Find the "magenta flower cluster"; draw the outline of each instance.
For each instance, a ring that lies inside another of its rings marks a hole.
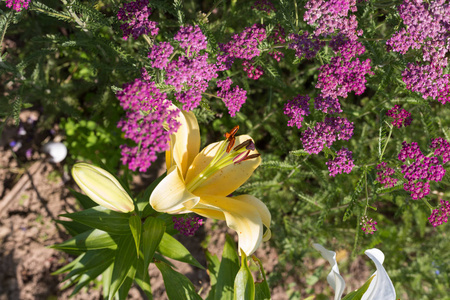
[[[247,92],[246,90],[242,89],[238,86],[231,88],[232,80],[228,78],[224,80],[217,80],[217,86],[222,89],[217,92],[217,96],[222,98],[222,99],[229,111],[230,116],[234,117],[236,113],[240,110],[241,107],[245,102],[247,98],[246,94]]]
[[[305,4],[306,11],[304,15],[304,20],[310,25],[315,25],[314,35],[317,36],[321,35],[324,36],[332,35],[336,32],[343,34],[350,40],[356,40],[358,36],[362,35],[362,31],[357,29],[358,24],[356,20],[356,16],[348,13],[357,11],[356,4],[356,0],[310,0]]]
[[[303,144],[305,150],[310,154],[316,154],[320,153],[325,145],[329,147],[337,140],[349,140],[352,136],[354,127],[353,122],[349,122],[347,119],[339,117],[327,117],[324,122],[317,122],[314,129],[309,128],[303,132],[301,140]]]
[[[326,164],[330,173],[329,175],[333,177],[334,177],[338,174],[346,173],[349,174],[352,170],[354,166],[354,162],[352,156],[352,152],[348,150],[349,149],[343,147],[342,149],[337,152],[336,153],[336,157],[333,159],[328,161]]]
[[[440,156],[444,164],[450,161],[450,143],[446,140],[442,138],[439,137],[432,140],[432,142],[430,146],[431,149],[435,149],[434,151],[434,155],[436,156]]]
[[[186,53],[186,56],[190,57],[195,54],[198,54],[200,50],[205,50],[207,47],[207,41],[206,37],[202,32],[198,25],[192,26],[188,25],[188,26],[181,27],[174,37],[174,40],[178,41],[181,48],[185,49]]]
[[[118,20],[122,21],[124,23],[120,27],[124,34],[123,39],[127,40],[130,35],[135,39],[142,35],[149,35],[155,36],[158,34],[159,28],[157,28],[158,23],[148,19],[151,14],[151,8],[148,7],[149,1],[147,0],[136,0],[136,1],[127,3],[123,3],[123,7],[118,10],[117,16]]]
[[[446,171],[440,163],[437,156],[427,157],[423,155],[417,143],[413,142],[409,144],[403,141],[402,145],[402,149],[398,155],[398,159],[403,162],[409,159],[410,163],[401,166],[401,171],[407,181],[404,185],[404,189],[411,192],[411,196],[414,200],[421,199],[430,193],[430,181],[441,181]]]
[[[19,12],[23,9],[28,9],[30,0],[5,0],[6,6],[6,7],[11,8],[16,11]]]
[[[361,228],[364,233],[367,234],[375,234],[373,233],[378,230],[377,229],[375,226],[378,223],[371,218],[369,219],[366,215],[361,218],[361,220],[360,225],[362,226]]]
[[[380,183],[386,188],[394,187],[395,185],[398,181],[398,179],[391,177],[391,176],[395,174],[395,170],[392,168],[388,167],[386,162],[379,163],[376,168],[378,169],[376,170],[380,170],[377,174],[376,180]]]
[[[266,0],[258,0],[256,1],[255,1],[251,8],[257,10],[265,12],[268,14],[275,11],[275,7],[274,6],[270,1]]]
[[[398,128],[401,128],[402,126],[406,127],[410,125],[412,121],[411,113],[410,113],[404,109],[403,109],[398,105],[396,105],[386,113],[386,115],[393,118],[394,119],[391,123]]]
[[[151,61],[151,65],[153,68],[164,69],[167,65],[169,61],[169,59],[172,54],[174,50],[173,46],[168,42],[161,42],[157,44],[156,44],[151,48],[149,54],[148,52],[148,57]]]
[[[342,111],[339,101],[337,98],[329,97],[325,97],[318,95],[314,100],[314,108],[321,111],[325,113],[332,114],[341,113]]]
[[[310,98],[307,94],[306,96],[299,95],[286,103],[284,107],[284,114],[288,116],[290,119],[288,122],[288,126],[292,127],[295,125],[299,130],[302,126],[302,122],[304,118],[303,116],[308,116],[310,113],[309,106],[309,102]]]
[[[448,64],[447,54],[450,48],[448,31],[450,27],[450,5],[443,0],[426,1],[414,0],[406,0],[397,8],[405,26],[393,35],[387,42],[387,48],[405,55],[411,49],[422,51],[422,56],[423,62],[409,63],[402,74],[403,80],[411,91],[418,92],[422,94],[424,98],[430,97],[439,101],[444,104],[450,101],[450,97],[448,84],[449,80],[449,75],[443,73]]]
[[[125,134],[125,138],[130,139],[137,145],[135,146],[121,145],[122,163],[127,165],[131,170],[136,171],[145,172],[157,158],[156,153],[164,151],[168,149],[171,134],[176,132],[180,124],[176,119],[180,111],[171,109],[171,102],[167,99],[167,95],[155,87],[155,83],[137,79],[134,82],[125,84],[122,91],[119,91],[116,95],[120,102],[120,104],[126,112],[125,118],[119,121],[118,126]]]
[[[204,221],[202,218],[198,217],[186,216],[188,217],[177,217],[173,216],[174,228],[180,232],[182,234],[186,236],[193,236],[199,229],[204,223]]]
[[[433,210],[429,218],[428,219],[431,224],[432,224],[434,228],[447,222],[450,215],[450,203],[449,201],[445,201],[441,199],[440,204],[441,202],[441,207],[438,208]]]
[[[302,35],[294,34],[289,34],[288,38],[290,42],[287,48],[295,50],[295,55],[299,58],[305,58],[310,60],[315,57],[317,53],[325,44],[325,43],[321,41],[316,37],[311,37],[306,30]]]

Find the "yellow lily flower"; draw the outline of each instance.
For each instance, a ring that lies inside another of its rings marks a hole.
[[[180,214],[192,212],[204,217],[225,220],[228,226],[239,234],[239,246],[248,257],[258,248],[261,242],[270,239],[270,229],[271,215],[264,203],[252,195],[241,195],[233,197],[227,197],[245,182],[259,165],[261,160],[251,137],[247,135],[235,136],[238,126],[226,135],[226,140],[209,145],[199,152],[200,146],[200,138],[199,127],[194,114],[190,112],[181,111],[178,121],[182,124],[176,133],[171,136],[170,146],[166,153],[167,176],[156,187],[150,197],[150,204],[157,211],[172,214]],[[263,225],[267,227],[265,234]]]
[[[99,167],[85,163],[76,163],[72,169],[72,176],[77,184],[86,194],[91,199],[98,204],[114,211],[126,213],[134,210],[134,204],[131,198],[114,176],[105,170]]]

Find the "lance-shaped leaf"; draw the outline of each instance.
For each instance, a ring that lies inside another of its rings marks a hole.
[[[82,274],[87,272],[91,269],[93,269],[101,265],[105,265],[105,268],[114,261],[114,257],[115,251],[110,249],[102,249],[98,250],[94,250],[88,251],[83,256],[81,260],[79,260],[77,264],[75,264],[71,270],[66,276],[64,280],[71,278],[73,276]]]
[[[62,243],[50,246],[53,248],[63,250],[80,250],[84,251],[91,250],[108,248],[111,249],[115,249],[117,246],[117,244],[113,237],[108,233],[104,231],[96,229],[93,229],[82,233]]]
[[[105,170],[96,166],[85,163],[76,163],[72,169],[72,176],[80,188],[94,201],[100,205],[112,210],[125,213],[130,212],[134,210],[134,204],[132,199],[114,176]]]
[[[148,265],[145,265],[144,261],[142,255],[137,262],[137,267],[135,277],[135,281],[144,292],[149,300],[153,299],[151,286],[150,283],[150,278],[148,270]]]
[[[255,299],[258,300],[269,300],[271,299],[270,288],[269,288],[264,269],[262,264],[260,260],[254,255],[253,254],[252,259],[255,261],[259,268],[261,276],[262,276],[262,281],[260,282],[256,282],[255,285]]]
[[[176,260],[183,262],[185,262],[202,269],[205,269],[192,255],[181,243],[165,232],[158,247],[158,251],[163,255]]]
[[[360,300],[367,290],[374,277],[375,276],[373,276],[369,278],[369,279],[364,285],[357,290],[350,293],[345,296],[342,300]]]
[[[248,265],[247,255],[241,250],[241,267],[235,278],[234,285],[234,300],[251,300],[255,299],[255,289],[254,280]]]
[[[87,196],[74,190],[70,188],[69,189],[69,190],[71,193],[78,201],[84,209],[86,209],[97,206],[98,204],[96,203],[91,199]]]
[[[59,220],[55,220],[56,223],[63,225],[66,230],[68,231],[71,236],[75,236],[84,232],[92,229],[93,228],[78,222],[68,221]]]
[[[220,267],[220,262],[217,256],[216,255],[212,255],[209,251],[206,251],[205,256],[206,254],[207,264],[207,269],[210,280],[210,287],[211,287],[208,295],[205,300],[213,300],[215,297],[215,292],[217,281],[217,279]]]
[[[129,218],[129,227],[133,236],[137,253],[137,258],[139,258],[139,254],[141,235],[142,225],[141,220],[139,216],[134,215]]]
[[[130,234],[129,219],[129,214],[120,213],[101,206],[96,206],[85,210],[73,213],[60,215],[66,217],[91,227],[99,229],[108,232],[112,234]]]
[[[239,270],[239,259],[237,254],[236,247],[235,243],[229,235],[227,235],[226,240],[223,251],[222,258],[219,270],[216,287],[215,296],[215,300],[232,300],[234,293],[234,281],[237,274]]]
[[[121,237],[118,243],[117,248],[111,280],[111,284],[110,289],[108,294],[109,300],[111,300],[122,285],[128,276],[130,269],[134,269],[135,273],[135,266],[137,259],[135,246],[132,235],[122,236]],[[134,280],[134,272],[132,276]]]
[[[144,260],[144,267],[145,265],[144,271],[148,274],[148,267],[154,255],[157,248],[160,243],[165,231],[165,224],[162,220],[152,217],[148,217],[144,223],[142,237],[143,240],[142,245],[142,249]]]
[[[160,271],[163,277],[164,283],[166,288],[166,292],[169,300],[200,300],[202,299],[197,293],[192,283],[188,278],[172,269],[171,267],[163,262],[157,262],[156,265]]]
[[[118,293],[119,299],[127,299],[128,293],[133,283],[135,277],[136,271],[136,267],[138,266],[132,265],[128,272],[128,273],[123,283],[120,287]]]

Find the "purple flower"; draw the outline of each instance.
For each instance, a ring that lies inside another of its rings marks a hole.
[[[254,64],[253,60],[244,60],[242,64],[243,68],[243,70],[247,73],[247,77],[251,79],[256,80],[260,78],[264,73],[264,72],[261,66],[257,65],[258,66],[254,66]]]
[[[147,34],[154,36],[158,34],[159,28],[156,27],[158,23],[148,20],[148,19],[151,14],[151,10],[148,6],[149,2],[148,0],[138,0],[128,3],[124,3],[122,8],[120,8],[117,14],[117,18],[124,23],[120,27],[123,31],[124,34],[123,39],[127,40],[128,36],[132,35],[134,39],[137,39],[140,35]]]
[[[206,37],[202,32],[198,25],[193,26],[191,25],[186,26],[182,26],[179,30],[174,37],[174,41],[175,40],[180,42],[180,47],[186,50],[186,56],[190,57],[195,54],[198,54],[200,50],[205,50],[207,47],[207,41]]]
[[[257,10],[266,12],[268,14],[275,11],[275,7],[274,6],[270,1],[266,0],[258,0],[256,1],[255,1],[251,8]]]
[[[223,80],[217,80],[217,86],[222,89],[217,92],[217,96],[222,98],[222,99],[229,111],[230,116],[233,117],[235,116],[236,112],[238,112],[243,104],[244,104],[247,98],[246,94],[247,92],[246,90],[242,89],[238,86],[235,86],[232,90],[231,87],[232,82],[230,78]]]
[[[320,95],[314,99],[314,108],[321,111],[325,113],[332,114],[341,113],[342,111],[339,101],[337,98],[328,97],[324,97]]]
[[[193,217],[189,216],[185,217],[177,217],[173,216],[174,228],[180,232],[182,234],[186,236],[193,236],[199,229],[204,223],[203,219],[199,217]]]
[[[442,206],[437,209],[433,209],[432,213],[428,219],[431,224],[435,227],[436,227],[443,224],[443,223],[448,221],[448,217],[450,216],[450,203],[449,201],[445,201],[441,199],[440,201],[441,205]]]
[[[354,166],[354,164],[352,156],[352,152],[348,150],[349,149],[343,147],[342,149],[337,152],[336,153],[336,157],[333,159],[328,161],[326,164],[330,173],[329,175],[333,177],[334,177],[338,174],[346,173],[349,174],[352,170]]]
[[[400,105],[396,105],[386,113],[386,115],[391,117],[394,119],[391,123],[398,128],[400,128],[403,126],[405,127],[410,125],[412,121],[411,113],[410,113],[404,109],[401,109]]]
[[[377,172],[377,176],[376,180],[380,183],[386,188],[394,187],[398,180],[398,179],[390,177],[395,174],[395,170],[392,168],[388,167],[386,162],[381,162],[383,163],[378,164],[376,168],[381,172]]]
[[[373,234],[378,229],[374,226],[378,223],[371,218],[369,219],[366,215],[362,217],[361,216],[361,221],[360,223],[362,231],[366,234]]]
[[[304,31],[303,35],[291,34],[290,33],[289,38],[290,42],[287,48],[295,50],[295,55],[299,58],[303,57],[307,59],[311,59],[315,57],[317,52],[326,44],[315,37],[310,37],[308,32]]]
[[[125,133],[125,137],[135,142],[136,146],[121,145],[122,160],[123,164],[127,164],[130,169],[134,171],[139,168],[139,172],[145,172],[156,159],[156,153],[164,151],[168,149],[171,134],[177,131],[180,124],[176,119],[180,110],[174,109],[166,94],[159,91],[154,82],[148,82],[137,78],[134,82],[125,84],[122,91],[117,93],[120,104],[126,111],[126,116],[118,122],[118,126]]]
[[[303,116],[307,116],[310,114],[309,107],[309,103],[310,98],[308,95],[304,96],[299,95],[286,103],[284,107],[284,114],[288,116],[290,119],[288,122],[288,126],[292,127],[295,125],[299,130],[302,126]]]
[[[432,140],[432,144],[430,146],[431,149],[435,149],[434,151],[434,155],[439,156],[441,156],[443,163],[444,164],[450,161],[450,145],[448,141],[444,139],[439,137]]]
[[[157,44],[156,44],[151,48],[149,53],[148,54],[148,58],[152,59],[151,65],[153,68],[164,69],[167,65],[169,61],[169,58],[172,54],[174,50],[173,46],[168,42],[161,42]]]
[[[19,12],[23,9],[28,9],[30,0],[5,0],[6,6],[6,7],[11,8],[16,11]]]

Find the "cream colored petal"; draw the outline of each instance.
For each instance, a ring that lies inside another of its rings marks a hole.
[[[191,212],[189,210],[199,202],[200,198],[194,195],[187,190],[179,168],[173,166],[168,172],[168,174],[156,187],[153,191],[150,197],[150,205],[157,211],[172,214]]]
[[[245,202],[231,197],[223,197],[206,195],[201,197],[201,200],[192,211],[197,213],[206,217],[212,217],[221,215],[217,212],[222,211],[228,226],[229,227],[237,232],[239,239],[239,248],[241,249],[249,256],[254,253],[261,243],[263,234],[263,224],[261,216],[258,209],[251,204]]]
[[[241,195],[233,197],[233,199],[240,201],[242,201],[251,205],[256,209],[257,209],[261,217],[263,223],[266,228],[266,230],[264,233],[263,237],[263,241],[268,241],[271,237],[271,232],[270,228],[271,220],[271,216],[270,212],[267,207],[262,201],[255,197],[254,196],[245,194],[246,195]]]
[[[195,115],[191,112],[180,110],[180,113],[177,119],[181,124],[176,133],[171,135],[170,148],[166,152],[166,165],[168,171],[175,164],[179,166],[181,173],[184,178],[191,163],[199,152],[200,146],[200,137],[199,126]],[[179,109],[174,106],[173,104],[174,109]]]
[[[338,300],[342,298],[341,297],[345,289],[345,282],[343,278],[340,274],[336,259],[336,252],[328,250],[321,245],[316,243],[312,245],[316,250],[320,252],[322,256],[331,264],[332,268],[326,279],[335,292],[334,300]]]
[[[385,269],[382,265],[384,261],[384,255],[382,251],[376,248],[365,250],[365,254],[375,263],[377,270],[374,274],[375,276],[371,282],[367,290],[362,297],[361,300],[375,300],[379,299],[388,300],[396,300],[396,293],[393,284],[388,275]]]
[[[90,198],[98,204],[112,210],[126,213],[134,210],[133,200],[131,198],[114,176],[105,170],[96,166],[85,163],[76,163],[72,169],[72,174],[75,181],[78,185],[86,194]]]
[[[228,196],[244,183],[245,183],[259,165],[261,162],[261,158],[257,157],[237,164],[232,164],[220,170],[194,190],[192,192],[198,195],[209,195]],[[204,148],[195,158],[186,175],[186,183],[191,180],[206,168],[218,151],[221,142],[211,144]],[[235,147],[236,146],[252,137],[246,135],[236,137]],[[255,150],[250,152],[250,155],[259,153]]]

